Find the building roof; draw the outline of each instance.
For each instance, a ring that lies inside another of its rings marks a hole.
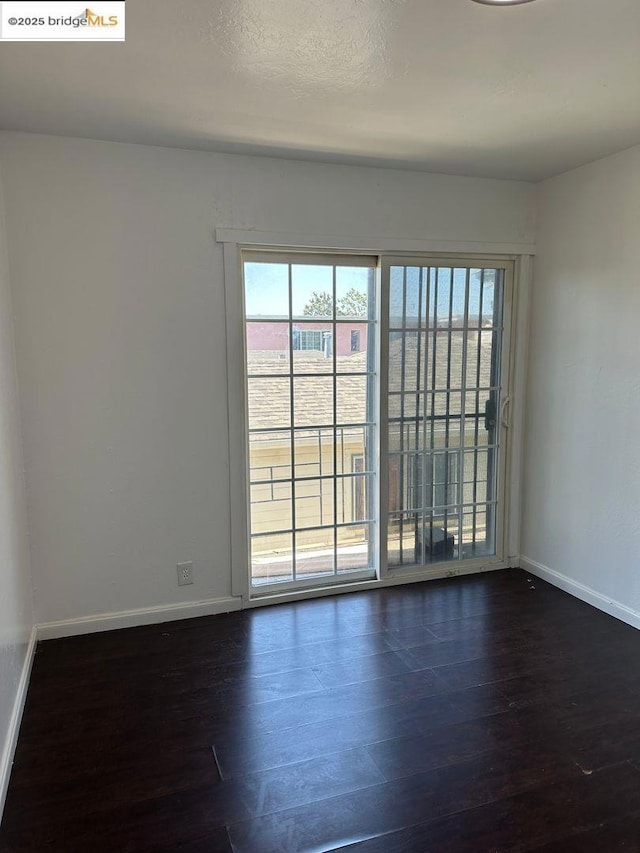
[[[248,371],[253,377],[248,383],[249,427],[255,429],[288,428],[291,423],[288,353],[277,351],[249,350],[248,355]],[[320,351],[294,351],[293,395],[295,423],[299,426],[313,426],[333,423],[334,392],[332,379],[333,357],[326,358]],[[389,343],[389,418],[401,416],[401,391],[404,391],[405,413],[415,412],[416,404],[422,409],[424,405],[423,395],[417,398],[418,383],[424,389],[425,355],[425,333],[407,333],[403,336],[392,332]],[[336,398],[338,424],[359,423],[366,420],[367,368],[367,352],[360,352],[345,356],[338,356]],[[435,380],[432,347],[426,352],[427,389],[442,392],[449,388],[459,390],[463,384],[463,331],[454,329],[451,335],[441,329],[436,333]],[[489,388],[491,379],[492,330],[467,332],[466,388]],[[440,393],[435,396],[435,414],[446,413],[446,394]],[[460,411],[460,394],[452,393],[449,398],[449,410],[452,415]],[[361,375],[340,375],[348,372],[359,372]]]

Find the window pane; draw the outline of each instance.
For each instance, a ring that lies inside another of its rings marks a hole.
[[[496,499],[496,479],[495,450],[493,449],[465,451],[464,456],[464,481],[472,488],[465,490],[465,501],[482,502],[492,501]],[[470,493],[471,497],[466,496]]]
[[[467,295],[467,269],[454,269],[453,276],[452,318],[452,328],[463,328],[464,323]]]
[[[483,328],[494,326],[494,317],[496,305],[495,303],[496,293],[497,271],[493,270],[485,270],[484,273],[482,299],[482,319],[481,324]]]
[[[373,350],[369,348],[369,331],[371,327],[365,323],[352,324],[337,324],[336,331],[338,346],[336,362],[337,372],[354,372],[358,373],[375,370],[375,365],[373,361]]]
[[[289,323],[251,322],[246,324],[247,370],[249,374],[289,374]]]
[[[334,513],[334,483],[333,478],[325,479],[295,481],[295,522],[297,530],[325,525],[331,525],[335,524]]]
[[[419,418],[398,422],[390,423],[388,430],[388,449],[390,453],[424,450],[424,443],[425,427],[429,427],[429,422]]]
[[[436,328],[449,326],[449,314],[452,307],[452,269],[442,267],[436,269],[437,295],[437,300],[435,304],[435,321],[434,325]]]
[[[389,391],[416,391],[424,386],[425,361],[427,338],[426,334],[413,331],[405,332],[391,332],[389,338]]]
[[[292,324],[293,373],[333,373],[333,324],[316,322],[308,323],[297,321]]]
[[[317,377],[294,377],[293,385],[294,422],[296,426],[314,426],[333,423],[334,419],[333,403],[334,381],[332,377],[319,376]]]
[[[499,353],[498,334],[491,331],[475,331],[470,333],[467,352],[466,385],[468,389],[487,387],[495,383],[493,375],[499,366],[495,363]]]
[[[358,471],[371,470],[372,463],[370,458],[371,434],[372,427],[337,427],[336,431],[337,469],[338,473],[352,473]]]
[[[312,429],[296,430],[294,434],[295,460],[295,474],[296,478],[332,474],[334,470],[334,429]]]
[[[450,341],[447,341],[447,358],[449,362],[449,368],[446,372],[448,387],[460,389],[463,385],[462,373],[464,354],[464,348],[466,333],[462,330],[452,330],[450,337]],[[445,374],[445,371],[440,372]]]
[[[334,553],[334,539],[335,527],[302,531],[296,532],[296,576],[300,579],[316,575],[333,575],[335,566]]]
[[[252,533],[265,533],[270,531],[287,530],[292,529],[292,488],[290,482],[274,482],[270,483],[262,483],[250,486],[250,495],[252,526]]]
[[[439,330],[429,335],[426,357],[426,372],[425,381],[428,387],[435,390],[458,389],[462,388],[462,369],[464,332],[460,330]]]
[[[389,313],[389,328],[404,328],[404,267],[391,266],[390,271]]]
[[[470,269],[469,288],[469,301],[468,310],[469,328],[478,328],[481,324],[481,285],[482,271],[478,269]]]
[[[496,437],[496,426],[499,409],[497,396],[498,389],[466,392],[464,438],[466,446],[484,446],[495,443]]]
[[[420,418],[423,412],[423,407],[424,403],[422,395],[413,393],[406,394],[390,394],[389,399],[389,419],[394,421],[400,419],[407,421],[414,421]]]
[[[371,321],[374,317],[374,294],[375,270],[371,268],[351,267],[336,267],[336,315],[341,318],[350,317]]]
[[[288,264],[281,264],[245,262],[244,267],[245,301],[245,312],[247,318],[280,316],[286,319],[289,315],[289,297]]]
[[[422,551],[422,542],[424,538],[424,551],[425,563],[431,563],[459,559],[459,512],[439,512],[432,515],[424,514],[424,527],[419,531],[418,542],[418,555],[421,559]]]
[[[389,392],[399,392],[403,390],[403,351],[404,347],[405,333],[401,331],[394,331],[389,333],[388,346],[388,388]]]
[[[416,543],[419,526],[421,525],[420,515],[415,513],[399,514],[390,516],[388,524],[388,562],[389,566],[411,565],[416,563]]]
[[[336,420],[337,424],[360,423],[365,422],[369,419],[367,411],[367,398],[368,378],[364,376],[339,376],[336,378],[337,410]]]
[[[427,485],[427,492],[431,497],[433,507],[442,507],[454,505],[459,502],[460,475],[459,468],[459,454],[455,452],[425,454],[424,469],[425,481]]]
[[[333,267],[324,265],[294,264],[291,266],[292,288],[292,314],[294,318],[303,317],[310,318],[315,317],[332,319],[334,312],[333,283]]]
[[[471,507],[465,507],[462,519],[462,547],[464,557],[471,558],[481,556],[489,556],[495,554],[495,508],[490,505],[479,505]]]
[[[288,431],[276,432],[252,433],[249,438],[249,455],[250,477],[251,481],[277,480],[288,479],[292,477],[291,466],[291,433]]]
[[[337,528],[337,572],[368,568],[371,563],[372,527],[368,524],[363,524]]]
[[[422,267],[407,267],[404,286],[405,292],[405,303],[404,307],[405,317],[405,328],[410,329],[414,329],[419,327],[423,318],[425,309],[423,292],[425,283],[424,280],[424,273]]]
[[[252,581],[254,585],[259,585],[289,581],[293,580],[293,550],[291,534],[278,534],[270,533],[265,536],[251,536],[251,563]]]
[[[342,477],[337,480],[337,512],[336,519],[338,524],[346,524],[369,519],[368,493],[369,487],[369,476],[355,476],[353,477]]]
[[[273,378],[251,378],[247,380],[248,390],[248,425],[251,430],[262,430],[270,428],[276,428],[289,427],[291,422],[290,407],[290,379],[283,377]]]

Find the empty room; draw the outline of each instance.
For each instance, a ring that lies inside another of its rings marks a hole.
[[[640,4],[634,0],[102,0],[87,8],[68,0],[0,2],[0,853],[508,853],[640,853]]]

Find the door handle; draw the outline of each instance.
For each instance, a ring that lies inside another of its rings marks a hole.
[[[500,419],[501,423],[504,428],[509,428],[509,422],[506,414],[507,410],[510,405],[510,396],[506,396],[503,401],[501,407]]]
[[[485,430],[489,431],[495,428],[496,422],[496,404],[493,395],[487,399],[485,403],[484,422]]]

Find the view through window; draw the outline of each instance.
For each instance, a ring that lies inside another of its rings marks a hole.
[[[374,448],[375,340],[375,258],[349,257],[250,255],[244,263],[250,490],[251,577],[253,586],[367,574],[373,576],[373,498],[375,486]]]
[[[293,586],[372,577],[381,571],[497,557],[500,528],[501,415],[503,396],[505,267],[490,267],[385,261],[380,265],[382,293],[377,294],[378,258],[360,256],[247,251],[243,257],[246,351],[251,571],[252,587]]]

